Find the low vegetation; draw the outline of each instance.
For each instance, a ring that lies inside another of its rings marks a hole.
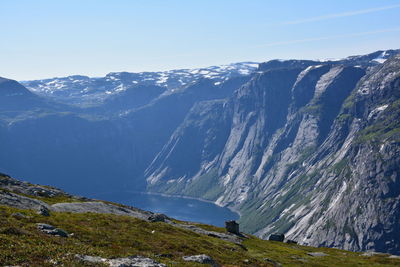
[[[252,236],[242,242],[242,246],[216,238],[199,234],[172,226],[162,222],[152,223],[131,217],[88,213],[84,214],[58,213],[54,212],[48,217],[41,216],[32,211],[20,210],[0,205],[0,214],[2,219],[0,223],[0,261],[1,265],[46,266],[62,265],[67,266],[88,266],[76,259],[74,254],[81,254],[99,256],[107,258],[140,255],[152,258],[169,266],[189,266],[181,258],[186,255],[206,254],[212,257],[223,266],[273,266],[272,262],[278,262],[286,266],[394,266],[400,264],[400,260],[391,259],[384,255],[377,255],[370,257],[362,256],[358,253],[326,248],[316,248],[270,241],[262,240]],[[40,222],[50,224],[63,229],[71,234],[68,238],[49,236],[37,230],[35,224]],[[319,257],[313,257],[306,253],[317,252],[325,252],[329,256]],[[198,225],[210,230],[224,232],[224,229],[212,226]],[[26,217],[14,216],[17,211]],[[200,264],[191,263],[190,266],[205,266]]]
[[[398,119],[400,115],[400,100],[397,100],[388,107],[384,112],[377,122],[368,127],[364,129],[359,133],[358,142],[364,143],[365,142],[375,142],[379,143],[385,140],[389,139],[393,140],[398,141],[400,140],[400,123]]]

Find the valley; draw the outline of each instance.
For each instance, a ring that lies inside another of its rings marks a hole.
[[[387,50],[338,60],[273,60],[258,64],[245,62],[216,67],[153,73],[112,73],[102,78],[92,78],[81,76],[18,82],[6,79],[0,79],[0,132],[0,171],[33,183],[57,186],[74,194],[93,196],[100,192],[116,192],[118,196],[105,199],[135,206],[134,197],[125,196],[120,200],[121,192],[134,191],[157,193],[203,199],[224,207],[238,211],[241,215],[239,222],[244,232],[266,238],[273,233],[280,232],[303,245],[331,247],[355,251],[375,251],[396,254],[400,254],[399,231],[398,227],[400,198],[399,185],[399,131],[400,61],[399,50]],[[223,212],[215,206],[206,208],[205,214]],[[199,220],[194,214],[182,215],[184,220]],[[229,213],[216,220],[224,220],[233,214]],[[172,201],[160,198],[155,203]],[[203,222],[221,225],[212,220]],[[142,208],[151,209],[146,203]],[[179,204],[173,204],[172,211]]]

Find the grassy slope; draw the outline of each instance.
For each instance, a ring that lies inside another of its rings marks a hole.
[[[168,266],[205,266],[200,264],[182,262],[181,257],[185,255],[208,254],[224,266],[271,266],[263,258],[268,258],[281,263],[285,266],[391,266],[400,265],[400,260],[390,259],[386,256],[382,255],[371,257],[363,257],[358,253],[326,248],[315,248],[262,240],[255,237],[251,237],[243,242],[243,247],[213,237],[197,234],[190,231],[181,229],[162,222],[152,223],[130,217],[91,213],[83,214],[61,213],[53,212],[50,217],[39,216],[33,211],[16,209],[0,205],[0,265],[51,266],[58,264],[66,266],[89,266],[76,261],[74,254],[96,255],[109,258],[136,255],[143,255],[164,263]],[[67,238],[46,235],[38,231],[35,223],[48,223],[74,234]],[[325,257],[313,257],[306,254],[315,251],[325,252],[330,255]],[[205,229],[222,232],[226,230],[217,227],[197,224]],[[16,212],[23,213],[27,218],[16,218],[11,215]],[[47,202],[54,203],[54,199],[41,198]],[[64,203],[69,199],[62,199]]]

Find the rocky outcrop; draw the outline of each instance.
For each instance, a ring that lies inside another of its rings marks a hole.
[[[48,206],[45,202],[27,197],[23,196],[13,193],[5,191],[0,190],[0,204],[9,206],[21,209],[33,209],[39,211],[44,207],[47,208]]]
[[[94,213],[112,214],[119,215],[130,216],[141,219],[148,219],[148,217],[152,215],[152,213],[143,211],[132,207],[126,207],[118,206],[101,202],[88,201],[88,202],[59,203],[51,205],[50,208],[52,211],[59,212],[85,213],[91,212]]]
[[[152,259],[140,256],[134,256],[123,258],[107,259],[96,256],[80,255],[76,255],[76,258],[81,261],[86,263],[93,264],[97,264],[95,263],[102,264],[112,267],[166,267],[166,265],[164,264],[159,263]]]
[[[68,237],[68,233],[64,230],[60,229],[48,224],[42,223],[37,223],[37,228],[42,232],[49,235],[64,237]]]
[[[214,267],[218,267],[219,266],[210,256],[203,254],[199,255],[187,256],[182,257],[183,260],[189,262],[195,262],[197,263],[210,265]]]
[[[170,221],[170,218],[168,217],[164,214],[159,213],[155,213],[151,215],[148,218],[149,221],[154,222],[163,222]]]
[[[53,187],[47,186],[36,185],[26,182],[11,178],[11,177],[5,174],[0,174],[0,188],[19,194],[22,194],[37,197],[37,196],[42,197],[52,197],[61,196],[72,197],[72,195],[68,194],[61,190]],[[86,198],[74,196],[77,200],[78,199],[84,200]]]

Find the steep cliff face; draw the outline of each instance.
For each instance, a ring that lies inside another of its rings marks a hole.
[[[399,230],[396,226],[399,222],[399,127],[399,94],[400,56],[395,56],[382,65],[373,67],[369,64],[357,65],[368,59],[359,57],[356,61],[330,62],[324,64],[306,61],[277,62],[260,66],[260,72],[248,83],[240,88],[229,100],[203,103],[194,108],[150,166],[146,172],[150,190],[202,197],[236,209],[242,213],[242,225],[246,230],[265,237],[274,232],[284,232],[289,237],[305,244],[338,247],[354,250],[369,249],[399,253]],[[197,164],[178,164],[187,160]],[[217,132],[215,125],[221,126]]]
[[[286,208],[270,226],[259,231],[262,235],[273,229],[279,229],[279,224],[285,221],[294,224],[285,229],[290,237],[298,239],[307,244],[340,247],[353,250],[362,250],[369,249],[399,253],[400,249],[398,224],[400,219],[399,208],[400,193],[399,186],[399,128],[400,56],[396,56],[364,77],[343,105],[340,114],[336,119],[328,137],[317,150],[314,155],[303,163],[303,181],[308,182],[313,186],[309,191],[300,188],[295,195],[308,199],[303,205]],[[271,201],[271,205],[279,205],[280,200],[277,198]],[[283,190],[290,190],[292,186],[285,186]]]
[[[225,98],[231,95],[236,88],[248,81],[249,77],[242,75],[217,84],[213,80],[203,79],[188,85],[176,92],[156,97],[163,89],[156,86],[137,86],[110,98],[98,108],[86,109],[73,108],[44,99],[32,93],[15,81],[4,79],[4,83],[0,79],[0,102],[7,104],[0,107],[0,167],[1,171],[21,177],[29,177],[32,182],[55,185],[75,193],[84,194],[108,191],[117,191],[125,189],[144,190],[146,185],[143,172],[187,114],[191,107],[200,101]]]

